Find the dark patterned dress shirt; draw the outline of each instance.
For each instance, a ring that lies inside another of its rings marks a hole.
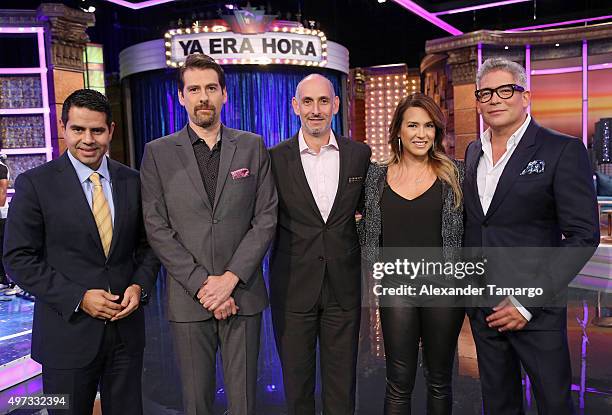
[[[219,166],[222,141],[222,125],[217,137],[217,141],[211,150],[204,140],[200,138],[190,126],[188,126],[188,131],[204,186],[212,207],[214,204]]]

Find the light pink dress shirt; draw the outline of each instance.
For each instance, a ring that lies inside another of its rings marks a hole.
[[[326,222],[328,218],[336,196],[339,180],[339,148],[333,132],[330,133],[329,144],[322,146],[318,154],[309,148],[305,141],[301,128],[298,135],[299,148],[301,160],[307,181],[318,208],[323,219]]]

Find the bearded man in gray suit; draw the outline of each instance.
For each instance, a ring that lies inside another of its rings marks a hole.
[[[261,136],[227,127],[220,122],[220,112],[227,99],[223,69],[210,57],[200,54],[188,56],[184,65],[178,71],[178,99],[188,112],[189,124],[180,131],[146,144],[141,167],[143,208],[145,224],[150,244],[168,272],[168,313],[182,381],[184,410],[189,415],[211,414],[214,401],[217,346],[221,349],[229,413],[236,415],[255,414],[256,375],[262,310],[269,304],[260,263],[275,232],[277,217],[277,195],[271,170],[269,156]]]

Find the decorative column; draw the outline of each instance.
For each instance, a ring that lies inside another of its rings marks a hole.
[[[51,89],[49,99],[51,111],[51,131],[55,157],[62,153],[66,148],[62,137],[59,136],[59,122],[61,118],[61,111],[65,98],[75,90],[84,87],[84,79],[83,75],[85,70],[83,59],[84,50],[89,39],[85,29],[95,24],[95,18],[93,14],[70,8],[62,4],[50,3],[42,3],[36,11],[38,20],[47,22],[48,28],[46,43],[49,69],[48,78]]]
[[[465,48],[449,51],[447,63],[450,66],[453,89],[454,105],[453,118],[454,122],[455,144],[454,158],[463,159],[468,144],[472,141],[478,138],[479,131],[478,114],[476,108],[476,102],[474,94],[476,87],[475,81],[478,65],[478,61],[477,48],[473,46]]]
[[[348,84],[349,86],[348,90],[349,110],[349,136],[354,140],[364,142],[366,137],[365,118],[365,90],[366,74],[362,68],[350,69]]]
[[[450,80],[450,70],[446,64],[448,56],[445,54],[429,54],[423,59],[420,66],[420,71],[424,84],[423,93],[432,98],[441,109],[446,119],[446,137],[443,143],[446,153],[451,156],[455,156],[455,139],[453,102],[453,89]]]

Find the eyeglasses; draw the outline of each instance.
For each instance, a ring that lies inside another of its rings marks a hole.
[[[525,88],[519,85],[513,84],[506,84],[498,87],[494,89],[490,88],[486,88],[480,89],[475,91],[475,96],[477,101],[481,103],[485,103],[491,100],[493,96],[493,92],[497,94],[499,98],[504,99],[508,99],[513,96],[515,91],[524,92]]]

